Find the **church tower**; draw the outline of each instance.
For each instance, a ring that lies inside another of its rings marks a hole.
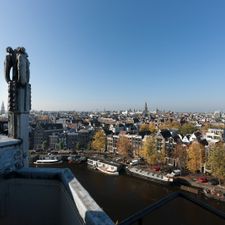
[[[2,115],[5,114],[5,109],[4,102],[2,102],[0,114]]]
[[[147,116],[149,111],[148,110],[147,102],[145,102],[145,104],[143,114],[145,116]]]

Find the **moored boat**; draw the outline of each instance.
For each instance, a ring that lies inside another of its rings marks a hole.
[[[130,166],[126,167],[126,171],[128,175],[130,175],[141,178],[147,180],[167,185],[172,183],[173,182],[173,178],[166,175],[164,175],[147,171],[145,170],[139,169],[135,167],[128,167]]]
[[[115,169],[113,169],[115,168],[110,166],[110,167],[97,166],[99,167],[96,167],[98,170],[104,173],[111,175],[119,175],[119,172]]]
[[[218,191],[211,189],[209,189],[205,188],[207,189],[203,189],[203,194],[208,198],[210,198],[224,202],[225,202],[225,193],[221,192],[222,191]]]
[[[51,155],[47,155],[49,156],[42,157],[34,162],[34,164],[37,164],[35,165],[40,164],[59,164],[63,162],[60,157],[55,156]]]
[[[74,155],[72,155],[67,158],[68,162],[68,163],[72,163],[79,164],[86,161],[86,157],[84,156]]]
[[[87,164],[92,167],[102,172],[103,173],[111,175],[119,175],[119,172],[121,168],[121,165],[117,163],[114,162],[97,159],[93,159],[89,158],[87,161]]]
[[[62,160],[52,159],[46,159],[42,160],[37,160],[33,163],[36,164],[58,164],[64,162]]]

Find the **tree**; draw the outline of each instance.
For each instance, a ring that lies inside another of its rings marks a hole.
[[[60,150],[60,144],[58,143],[55,144],[55,149],[58,150]]]
[[[81,143],[77,142],[75,148],[75,150],[79,150],[80,148],[80,144]]]
[[[167,121],[165,122],[161,124],[160,123],[159,129],[163,130],[164,129],[177,129],[181,126],[180,125],[178,122],[174,121],[170,122],[172,121]]]
[[[126,136],[122,135],[118,137],[120,138],[119,139],[117,143],[117,147],[118,153],[124,156],[131,156],[132,154],[132,146],[129,140]]]
[[[175,147],[173,154],[173,156],[177,163],[180,168],[181,169],[185,169],[187,165],[187,161],[188,157],[186,147],[185,145],[181,144],[178,143]]]
[[[95,149],[93,150],[104,152],[105,150],[106,142],[106,138],[105,134],[103,130],[100,130],[96,132],[93,138],[91,145],[92,149]]]
[[[47,150],[48,144],[46,140],[45,139],[42,143],[42,148],[43,150]]]
[[[148,136],[145,140],[142,148],[139,153],[141,157],[142,157],[146,160],[148,164],[153,165],[158,164],[156,163],[161,163],[163,159],[163,152],[159,151],[157,151],[154,137],[152,136]]]
[[[149,130],[149,124],[144,123],[140,125],[139,132],[148,132]]]
[[[149,130],[151,133],[155,133],[156,132],[156,128],[155,124],[151,122],[149,125]]]
[[[197,129],[193,124],[189,123],[184,123],[181,127],[180,125],[179,132],[180,134],[184,136],[188,134],[191,134],[197,130]]]
[[[220,143],[220,144],[213,146],[209,151],[208,159],[207,163],[211,169],[213,175],[218,178],[220,183],[222,182],[220,181],[225,179],[225,149],[224,144]]]
[[[188,155],[187,168],[193,173],[198,172],[196,171],[201,171],[203,165],[205,160],[205,155],[204,148],[199,142],[195,141],[189,147],[188,151]]]
[[[65,142],[61,141],[57,144],[59,144],[59,147],[61,150],[64,149],[64,143]]]

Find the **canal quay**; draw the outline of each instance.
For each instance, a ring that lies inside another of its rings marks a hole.
[[[78,164],[63,162],[62,164],[52,165],[38,165],[38,167],[56,167],[61,168],[65,167],[70,168],[74,175],[82,185],[86,189],[99,205],[110,217],[115,223],[119,223],[131,215],[156,202],[172,193],[181,190],[174,186],[167,186],[148,181],[138,178],[130,176],[122,172],[119,176],[111,176],[89,168],[86,163]],[[182,224],[176,222],[181,220],[183,225],[194,224],[198,224],[211,225],[213,220],[213,225],[220,225],[224,224],[224,220],[219,220],[209,213],[203,212],[191,204],[182,204],[181,208],[179,202],[175,201],[172,204],[170,208],[162,207],[170,219],[170,224]],[[221,211],[225,212],[225,206],[224,202],[221,202],[204,197],[186,192],[189,196],[208,204]],[[160,214],[155,213],[153,216],[158,217],[159,219],[155,219],[159,222],[153,224],[161,224],[160,219]],[[143,224],[150,224],[151,218],[145,218],[149,221]],[[31,166],[35,166],[33,163]]]

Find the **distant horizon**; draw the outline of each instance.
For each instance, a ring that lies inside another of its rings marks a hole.
[[[76,109],[33,109],[32,107],[31,111],[42,112],[40,111],[47,112],[108,112],[108,111],[112,112],[116,112],[121,111],[123,112],[131,110],[133,113],[135,109],[135,112],[143,112],[144,110],[144,105],[143,103],[143,107],[136,108],[132,107],[122,108],[116,109],[110,108],[112,109],[104,108],[104,106],[101,110],[101,108],[91,109],[82,109],[84,110]],[[194,110],[186,111],[166,109],[155,107],[151,107],[153,108],[148,108],[148,112],[151,113],[156,112],[154,111],[158,110],[161,112],[165,112],[184,113],[212,113],[219,112],[224,113],[225,111],[217,109],[209,111],[200,111]],[[0,101],[3,102],[5,107],[5,111],[8,112],[6,103],[4,101]]]
[[[7,84],[4,79],[4,61],[6,53],[5,48],[9,46],[13,48],[24,45],[29,56],[31,76],[32,108],[50,111],[58,111],[62,109],[81,111],[107,110],[144,109],[144,102],[148,103],[150,110],[156,108],[178,112],[204,112],[225,111],[225,87],[225,31],[224,27],[225,15],[225,1],[195,0],[185,1],[176,0],[172,1],[161,0],[155,1],[120,0],[110,1],[101,0],[95,1],[69,0],[65,3],[58,0],[42,0],[29,2],[25,0],[13,3],[3,0],[1,4],[0,24],[2,28],[0,52],[0,100],[6,102],[8,93]],[[15,24],[18,19],[23,22],[23,26]]]

